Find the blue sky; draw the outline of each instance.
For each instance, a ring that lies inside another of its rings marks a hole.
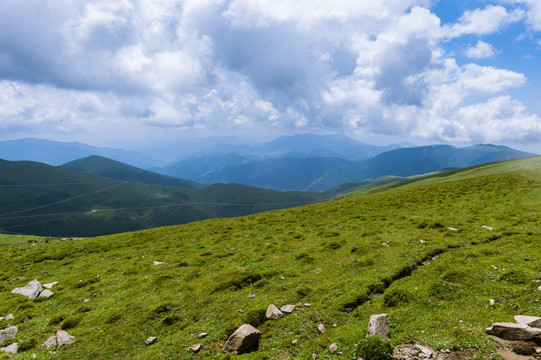
[[[418,144],[445,143],[464,145],[478,142],[504,144],[541,153],[541,2],[537,0],[354,0],[134,0],[3,0],[0,4],[0,140],[31,137],[133,148],[143,144],[162,143],[200,136],[234,135],[251,139],[298,133],[342,133],[369,143],[408,141]]]

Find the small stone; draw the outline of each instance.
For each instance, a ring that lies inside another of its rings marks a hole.
[[[248,294],[248,296],[246,297],[251,298],[255,298],[255,294]]]
[[[191,349],[194,353],[198,353],[201,350],[202,346],[201,344],[196,344],[191,346],[190,347],[190,351]]]
[[[296,345],[298,343],[298,339],[294,339],[292,342],[293,345]]]
[[[17,343],[13,343],[9,345],[10,346],[0,348],[0,352],[11,353],[16,354],[18,350],[18,345]]]
[[[318,331],[319,329],[320,333],[324,333],[326,330],[325,326],[323,324],[319,324],[318,327]]]
[[[494,265],[491,265],[494,270],[498,270],[498,267]]]
[[[165,264],[165,262],[157,261],[153,261],[154,266],[155,265],[158,265]]]
[[[426,243],[426,241],[424,240],[420,240],[421,245],[422,244]]]
[[[491,230],[494,228],[483,225],[482,228],[487,230]]]
[[[457,228],[449,227],[448,226],[448,230],[453,231],[457,231],[458,229]]]
[[[242,313],[245,311],[242,309],[238,309],[237,312]]]
[[[271,319],[278,319],[282,317],[283,317],[283,313],[273,304],[269,305],[266,311],[266,318]]]
[[[151,336],[147,338],[145,342],[146,345],[150,345],[157,341],[157,337],[156,337]]]
[[[57,281],[50,283],[41,285],[45,288],[50,289],[55,285],[58,284],[58,281]]]
[[[13,314],[9,314],[3,319],[6,320],[12,320],[14,319],[14,315]]]
[[[31,357],[32,359],[36,359],[37,357],[38,356],[34,353],[32,353]]]
[[[291,305],[289,304],[281,307],[280,310],[285,313],[292,313],[295,309],[295,305]]]
[[[309,307],[312,305],[309,303],[304,303],[303,306],[305,307]]]
[[[491,305],[493,305],[497,302],[493,299],[489,299],[490,306]]]
[[[90,301],[91,300],[87,298],[82,301],[85,303],[86,303]]]
[[[54,336],[52,336],[48,339],[46,341],[42,346],[43,349],[47,349],[51,347],[54,347],[56,350],[57,344],[57,339],[55,334]]]
[[[283,276],[280,277],[282,278],[280,279],[285,280],[285,277]]]
[[[332,353],[334,353],[338,351],[338,347],[336,343],[334,343],[330,345],[329,350]]]
[[[235,331],[228,339],[226,343],[223,348],[223,351],[227,353],[242,354],[249,351],[255,347],[261,337],[261,332],[254,327],[248,324],[244,324]]]
[[[283,291],[284,290],[288,290],[288,287],[286,286],[282,286]]]
[[[368,336],[378,336],[382,338],[388,338],[390,333],[389,314],[380,314],[378,315],[371,315],[369,323],[367,333]]]
[[[40,293],[38,297],[50,298],[51,297],[55,294],[54,293],[47,289],[45,290]]]
[[[312,356],[312,360],[314,360],[318,359],[318,357],[316,353],[313,353]]]
[[[541,286],[539,286],[537,290],[538,291],[540,291],[541,293]]]
[[[76,340],[74,336],[69,335],[66,331],[62,330],[58,330],[56,333],[57,345],[57,349],[60,349],[62,346],[67,345],[73,344]]]
[[[209,334],[207,333],[203,333],[205,332],[201,333],[197,336],[200,338],[203,338],[207,336]]]

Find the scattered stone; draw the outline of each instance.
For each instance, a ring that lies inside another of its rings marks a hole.
[[[298,339],[294,339],[292,342],[293,345],[296,345],[298,343]]]
[[[0,317],[0,321],[4,320],[8,321],[6,320],[12,320],[14,319],[14,315],[13,314],[9,314],[5,317]]]
[[[248,296],[246,297],[251,298],[255,298],[255,294],[248,294]]]
[[[538,291],[540,291],[541,293],[541,286],[539,286],[537,290]]]
[[[285,313],[292,313],[295,309],[295,305],[291,305],[289,304],[281,307],[280,310]]]
[[[38,356],[34,353],[32,353],[31,357],[32,359],[36,359],[37,357]]]
[[[505,323],[494,323],[492,326],[486,329],[486,334],[493,335],[506,340],[527,340],[532,339],[536,337],[541,336],[541,329],[531,327],[525,324]]]
[[[419,240],[421,244],[423,244],[427,242],[424,240]]]
[[[155,265],[158,265],[165,264],[165,262],[157,261],[153,261],[154,266]]]
[[[18,328],[15,326],[10,326],[12,327],[8,327],[2,330],[0,330],[0,345],[2,345],[5,340],[16,339],[17,331],[18,333]]]
[[[270,305],[269,305],[266,311],[266,318],[271,319],[277,319],[283,317],[283,313],[273,304],[272,304]]]
[[[66,331],[62,330],[58,330],[56,333],[57,345],[57,349],[59,349],[63,346],[73,344],[76,340],[74,336],[70,336]]]
[[[286,286],[282,286],[283,291],[284,290],[288,290],[288,287]]]
[[[309,307],[312,305],[309,303],[304,303],[303,306],[305,307]]]
[[[57,348],[57,339],[55,334],[48,339],[46,341],[42,346],[43,349],[47,349],[51,347]]]
[[[483,224],[482,228],[488,230],[493,230],[493,228],[492,227],[484,226]]]
[[[448,226],[448,230],[453,231],[457,231],[458,229],[457,228],[449,227]]]
[[[518,315],[514,317],[514,318],[517,324],[525,324],[532,327],[541,327],[541,317],[527,316],[522,315]]]
[[[319,324],[318,327],[318,331],[319,329],[320,333],[324,333],[326,330],[325,326],[323,324]]]
[[[496,303],[495,299],[489,299],[489,301],[490,305],[494,305]]]
[[[57,281],[50,283],[41,285],[45,288],[50,289],[55,285],[58,284],[58,281]]]
[[[498,270],[498,267],[494,265],[491,265],[494,270]]]
[[[201,333],[197,336],[200,338],[203,338],[207,336],[209,334],[207,333],[203,333],[205,332]]]
[[[82,301],[85,303],[86,303],[90,301],[91,300],[87,298]]]
[[[436,353],[433,349],[429,347],[416,344],[406,344],[402,345],[399,345],[394,348],[392,356],[392,360],[424,360],[431,359],[435,358]]]
[[[245,311],[242,309],[238,309],[237,312],[242,313]]]
[[[380,314],[378,315],[372,315],[369,322],[367,332],[367,336],[378,336],[382,338],[388,338],[390,331],[389,314]]]
[[[45,290],[44,290],[40,293],[38,297],[42,297],[49,298],[53,296],[54,294],[54,293],[47,289]]]
[[[11,353],[16,354],[18,350],[18,345],[17,343],[13,343],[9,345],[10,346],[0,348],[0,352]]]
[[[280,277],[282,278],[280,279],[285,280],[285,277],[283,276]]]
[[[194,353],[198,353],[201,350],[202,346],[201,344],[196,344],[191,346],[190,347],[190,351],[191,349]]]
[[[312,360],[314,360],[318,359],[318,357],[316,353],[313,353],[312,356]]]
[[[251,325],[247,324],[244,324],[235,331],[228,339],[226,343],[223,348],[223,351],[227,353],[242,354],[252,350],[257,347],[259,339],[261,338],[261,332]]]
[[[338,351],[338,347],[336,343],[332,343],[329,348],[329,351],[332,353],[334,353]]]
[[[157,341],[157,337],[155,337],[151,336],[147,338],[145,342],[145,345],[150,345],[156,342]]]
[[[11,291],[11,293],[21,294],[22,295],[26,296],[30,299],[33,299],[37,297],[43,289],[42,285],[41,285],[37,279],[35,279],[22,288],[16,288]]]

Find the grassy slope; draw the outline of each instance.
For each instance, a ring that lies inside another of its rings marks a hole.
[[[62,326],[78,338],[76,344],[59,351],[57,359],[116,359],[121,358],[144,359],[226,358],[220,350],[228,335],[242,323],[250,322],[264,333],[258,352],[237,357],[243,359],[310,358],[315,351],[321,359],[332,358],[327,348],[336,341],[345,358],[351,358],[355,343],[364,337],[369,315],[389,312],[391,319],[391,343],[396,344],[413,341],[439,348],[477,348],[485,359],[496,358],[494,342],[484,335],[484,329],[496,321],[511,321],[515,314],[538,315],[541,295],[532,279],[541,279],[540,231],[541,167],[536,163],[527,170],[492,174],[460,180],[443,179],[448,181],[348,198],[324,203],[232,219],[208,220],[190,224],[74,241],[49,243],[44,245],[0,248],[0,316],[12,312],[20,329],[19,340],[28,343],[33,338],[40,344]],[[32,301],[8,292],[36,278],[45,282],[60,281],[53,298],[42,301]],[[313,305],[302,312],[272,321],[264,321],[262,315],[269,303],[282,304],[308,302]],[[198,342],[203,344],[203,351],[195,356],[186,348]],[[29,358],[31,351],[50,356],[36,347],[12,358]],[[143,345],[147,336],[158,336],[158,342],[150,346]],[[329,330],[322,335],[316,330],[320,322]],[[198,332],[209,332],[209,337],[197,339]],[[429,265],[421,266],[423,261],[431,259],[439,254]],[[510,162],[502,165],[509,169],[519,163]],[[501,302],[489,307],[490,298]],[[153,259],[166,262],[155,267]],[[494,230],[482,229],[483,224]]]

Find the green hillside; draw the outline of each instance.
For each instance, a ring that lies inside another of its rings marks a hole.
[[[190,222],[209,218],[238,216],[312,203],[328,198],[328,195],[314,193],[282,192],[232,184],[218,184],[199,189],[175,186],[148,185],[100,177],[89,174],[72,172],[62,168],[33,162],[13,162],[0,160],[0,233],[11,233],[50,236],[94,236]]]
[[[528,163],[514,161],[455,172],[453,178],[442,175],[428,183],[336,200],[328,202],[231,219],[207,220],[189,224],[80,240],[0,248],[0,317],[13,312],[16,319],[2,323],[19,326],[19,345],[23,350],[11,359],[27,359],[35,352],[40,359],[311,359],[314,352],[320,359],[355,358],[356,344],[363,343],[370,314],[389,313],[391,325],[390,344],[419,343],[438,349],[449,349],[471,359],[500,359],[495,341],[485,335],[485,328],[496,322],[512,322],[514,314],[540,316],[541,293],[535,280],[541,280],[541,213],[541,163],[531,158]],[[240,356],[222,354],[221,348],[230,334],[243,323],[250,323],[263,332],[258,351]],[[54,297],[43,300],[30,300],[10,292],[13,288],[23,286],[33,279],[46,283],[60,281],[53,289]],[[59,328],[65,329],[78,340],[52,355],[39,347]],[[266,320],[264,314],[269,303],[277,305],[311,303],[277,320]],[[203,349],[196,355],[188,347],[198,342]],[[335,342],[341,354],[331,354],[328,347]],[[158,342],[147,346],[144,339],[156,335]],[[321,334],[316,327],[323,323],[327,331]],[[201,332],[209,333],[207,337],[197,338]],[[165,262],[154,266],[153,261]]]
[[[185,187],[193,189],[198,189],[204,186],[192,181],[159,174],[149,171],[141,169],[116,161],[103,157],[94,155],[85,158],[72,161],[62,165],[62,168],[75,172],[94,174],[102,177],[151,185],[159,185],[181,187]]]

